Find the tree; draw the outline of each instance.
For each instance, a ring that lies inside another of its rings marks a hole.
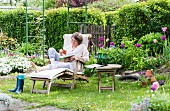
[[[70,0],[70,6],[73,7],[81,7],[85,5],[85,0]],[[66,5],[68,0],[56,0],[57,4],[58,4],[57,7],[58,8],[59,7],[63,7],[61,6]],[[87,3],[91,3],[96,1],[100,1],[98,0],[87,0]]]

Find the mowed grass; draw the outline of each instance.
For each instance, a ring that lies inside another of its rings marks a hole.
[[[32,94],[30,92],[32,84],[32,81],[28,79],[30,78],[25,78],[24,91],[23,93],[19,94],[9,93],[8,90],[11,89],[15,88],[16,82],[16,78],[6,79],[1,79],[0,82],[1,83],[0,92],[6,93],[13,97],[13,98],[17,98],[28,102],[35,102],[39,104],[40,105],[35,107],[47,106],[56,106],[57,108],[66,109],[76,110],[97,111],[129,111],[131,107],[131,104],[135,102],[140,98],[150,97],[153,94],[150,90],[150,86],[144,87],[141,86],[139,82],[134,82],[128,81],[124,82],[118,81],[118,78],[116,78],[116,89],[114,93],[113,94],[111,90],[102,90],[101,93],[98,93],[98,82],[97,77],[90,77],[90,83],[89,83],[82,81],[76,81],[76,84],[74,89],[64,88],[51,87],[50,93],[49,95],[36,93]],[[103,77],[102,80],[103,85],[111,85],[111,77]],[[38,83],[35,88],[41,88],[42,86],[42,82],[38,82]],[[28,108],[34,107],[35,106],[32,106]],[[169,88],[168,91],[169,93]]]

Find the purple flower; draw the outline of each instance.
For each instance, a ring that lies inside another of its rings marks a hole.
[[[167,29],[167,27],[163,27],[162,30],[164,33]]]
[[[159,87],[159,83],[158,82],[154,82],[151,87],[151,90],[156,91]]]
[[[141,71],[137,73],[140,75],[145,75],[146,72],[145,71]]]
[[[124,48],[124,44],[121,44],[120,47],[123,48]]]
[[[114,45],[114,42],[110,42],[110,45]]]
[[[99,44],[99,47],[103,47],[103,44]]]
[[[163,42],[166,38],[166,36],[162,36],[162,37]]]
[[[160,80],[158,81],[159,85],[162,85],[160,86],[164,85],[164,81],[163,80]]]
[[[152,84],[151,89],[151,90],[155,91],[156,89]]]
[[[136,46],[138,49],[141,45],[142,44],[136,44]]]
[[[100,42],[103,42],[104,40],[103,36],[102,38],[101,36],[99,39]]]
[[[15,55],[11,53],[9,54],[7,55],[9,56],[13,56]]]

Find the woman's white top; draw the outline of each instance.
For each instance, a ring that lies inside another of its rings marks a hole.
[[[89,51],[88,51],[86,46],[83,44],[78,45],[75,49],[73,49],[71,44],[70,46],[69,46],[64,49],[65,51],[66,49],[66,55],[73,55],[77,57],[81,57],[85,62],[88,61],[89,61]]]

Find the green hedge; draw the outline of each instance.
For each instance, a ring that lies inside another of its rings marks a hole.
[[[63,44],[63,38],[62,38],[64,34],[68,33],[67,28],[67,8],[58,8],[60,9],[46,10],[45,13],[45,29],[46,27],[45,36],[45,44],[49,47],[54,47],[57,49],[62,48]],[[17,38],[19,44],[20,43],[25,42],[26,38],[25,39],[26,31],[26,17],[25,10],[22,8],[20,8],[16,10],[0,11],[0,28],[1,26],[3,32],[8,34],[6,35],[9,37]],[[28,11],[28,22],[33,22],[28,25],[29,27],[29,36],[39,36],[41,33],[42,22],[40,22],[41,20],[42,13],[39,11]],[[89,25],[92,24],[99,25],[106,24],[105,19],[105,15],[100,10],[96,9],[89,9],[88,12],[88,21]],[[70,21],[76,22],[74,21],[80,22],[84,21],[84,15],[85,11],[84,9],[80,9],[76,8],[74,9],[70,9]],[[72,33],[80,30],[80,28],[79,24],[70,24],[70,33]],[[38,39],[39,45],[41,42],[40,38],[34,38],[29,38],[29,42],[34,43],[36,43]]]
[[[45,40],[47,41],[46,42],[49,47],[55,47],[57,49],[61,48],[63,45],[63,35],[68,33],[67,26],[67,12],[68,12],[66,8],[58,8],[60,9],[55,9],[46,11],[47,16],[46,17],[45,28],[46,26],[46,38],[49,38]],[[99,10],[93,9],[89,9],[88,12],[87,17],[88,15],[88,21],[87,21],[89,25],[92,24],[99,25],[106,24],[105,19],[105,15]],[[84,9],[79,9],[75,8],[70,10],[70,22],[80,22],[84,21],[85,14]],[[73,33],[80,30],[80,24],[70,24],[70,33]]]
[[[158,0],[160,1],[150,2],[145,2],[132,4],[123,6],[118,12],[117,11],[118,16],[116,20],[116,27],[117,25],[116,34],[116,39],[121,40],[122,37],[124,36],[129,37],[134,39],[136,38],[137,40],[141,37],[151,32],[160,32],[162,31],[161,28],[166,26],[166,27],[170,28],[170,2],[169,2],[166,0]]]
[[[26,34],[25,30],[26,22],[26,17],[25,12],[23,8],[20,8],[16,10],[2,11],[1,10],[0,19],[0,27],[1,27],[3,32],[8,34],[6,35],[9,37],[17,38],[17,39],[19,43],[24,42]],[[29,14],[29,20],[27,21],[31,22],[35,21],[36,18],[40,16],[40,12],[34,11],[30,11]],[[36,35],[38,31],[34,29],[37,27],[36,26],[35,24],[31,24],[30,26],[29,24],[29,30],[30,28],[29,33],[32,35]]]
[[[112,12],[107,12],[105,13],[98,9],[88,9],[88,25],[111,25],[116,24],[116,30],[112,32],[111,36],[115,39],[115,42],[120,43],[123,37],[127,37],[138,40],[141,37],[147,34],[157,32],[162,32],[161,28],[167,26],[169,31],[170,25],[170,2],[167,0],[162,0],[158,1],[150,2],[135,3],[123,6],[122,8],[116,11]],[[63,38],[62,38],[64,34],[68,33],[67,28],[67,8],[58,8],[60,9],[46,10],[45,13],[45,28],[46,26],[45,37],[46,35],[45,44],[49,47],[53,47],[57,49],[62,48],[63,42]],[[25,11],[22,7],[16,10],[0,11],[0,26],[4,32],[6,32],[9,37],[17,38],[19,43],[25,42],[25,31],[26,19],[25,21],[26,16]],[[41,28],[42,24],[37,23],[41,20],[41,15],[42,15],[40,11],[29,11],[28,20],[29,22],[33,22],[36,24],[29,24],[29,35],[38,36],[41,32]],[[84,21],[84,9],[76,8],[72,8],[74,9],[70,9],[70,21],[76,22],[74,21],[80,22]],[[70,33],[80,30],[80,24],[70,24]],[[32,37],[29,41],[34,42],[38,40]],[[42,41],[38,38],[39,42]]]

